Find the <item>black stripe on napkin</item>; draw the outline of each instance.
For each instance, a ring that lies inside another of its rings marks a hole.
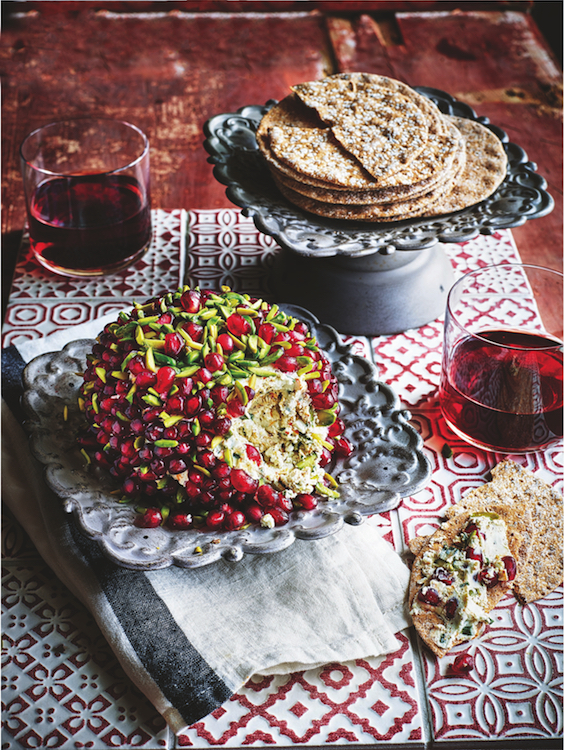
[[[23,394],[23,389],[22,376],[26,363],[19,352],[16,346],[12,345],[3,349],[1,358],[2,378],[2,395],[13,414],[20,423],[23,423],[25,419],[25,414],[21,405],[21,398]]]
[[[118,567],[104,556],[96,542],[87,538],[71,523],[71,531],[74,542],[86,559],[139,659],[161,691],[183,718],[189,726],[206,716],[231,697],[232,692],[194,647],[177,624],[163,601],[157,594],[143,572]]]

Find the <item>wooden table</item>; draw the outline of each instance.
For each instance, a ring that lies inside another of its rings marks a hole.
[[[153,207],[161,211],[191,211],[195,254],[205,258],[211,235],[219,248],[227,232],[238,236],[237,256],[254,257],[273,250],[236,211],[221,214],[216,209],[233,208],[213,174],[202,145],[204,121],[215,114],[285,96],[290,85],[338,71],[365,70],[448,91],[505,130],[511,140],[521,145],[546,179],[556,207],[551,214],[512,230],[522,260],[560,269],[562,264],[561,72],[529,14],[532,3],[471,3],[460,12],[452,2],[336,3],[327,2],[61,3],[12,3],[7,9],[0,46],[3,74],[3,235],[4,285],[7,289],[26,216],[16,151],[25,134],[37,126],[69,115],[104,115],[131,120],[148,133],[152,150]],[[36,739],[52,746],[65,739],[75,747],[168,747],[248,744],[351,745],[363,726],[362,746],[417,748],[454,747],[447,728],[471,725],[473,707],[483,696],[452,702],[440,694],[442,675],[431,660],[415,679],[406,638],[401,653],[380,668],[364,665],[360,684],[344,670],[327,670],[321,675],[326,695],[315,705],[316,685],[300,674],[272,686],[272,696],[254,704],[260,685],[248,687],[235,706],[241,709],[239,733],[220,712],[182,738],[172,739],[152,706],[131,686],[92,620],[43,564],[21,528],[9,519],[4,541],[7,564],[6,631],[13,643],[5,685],[10,712],[3,748],[15,750],[23,736],[33,744],[33,726],[18,725],[18,715],[36,723]],[[438,324],[422,331],[429,363],[403,369],[405,352],[422,341],[353,338],[355,348],[378,361],[382,379],[389,381],[412,412],[433,463],[435,478],[423,494],[406,503],[397,520],[383,519],[384,530],[391,536],[408,538],[433,520],[449,486],[453,496],[479,483],[496,460],[490,454],[474,456],[459,439],[442,431],[433,397],[441,332]],[[79,296],[22,273],[18,289],[21,306],[57,309]],[[494,262],[515,256],[510,232],[502,232],[491,248],[470,241],[467,257]],[[165,275],[179,272],[179,218],[171,234],[168,216],[159,220],[159,247],[175,259]],[[536,725],[528,716],[534,700],[526,695],[521,703],[508,696],[507,725],[518,733]],[[417,713],[417,686],[426,680],[441,718],[430,732],[426,725],[429,708]],[[528,466],[557,482],[557,451],[527,457]],[[529,653],[525,648],[500,660],[497,669],[516,683]],[[536,621],[511,625],[511,607],[505,607],[496,626],[518,632],[531,630],[529,641],[537,643]],[[536,616],[557,634],[559,599],[541,602]],[[540,732],[537,747],[547,749],[561,746],[561,729],[555,721]],[[482,747],[488,728],[495,739],[500,716],[483,709]],[[107,305],[120,304],[129,293],[103,290],[93,296]],[[39,336],[56,328],[57,315],[45,315],[45,322],[30,323]],[[354,698],[365,694],[369,718],[353,718]],[[336,707],[319,721],[312,711],[327,708],[331,695]],[[300,735],[302,713],[305,726],[321,727],[321,734]],[[368,692],[377,687],[390,691],[389,704]],[[386,713],[390,705],[405,721],[396,726]],[[441,451],[447,439],[455,451],[450,460]],[[72,698],[66,699],[67,681],[76,688]],[[338,690],[351,691],[338,705]],[[341,718],[336,731],[329,722]],[[20,713],[17,700],[28,703]],[[514,746],[533,746],[527,739]],[[512,743],[510,733],[499,742]],[[540,672],[538,655],[532,665]],[[491,674],[483,683],[489,691]]]
[[[7,4],[0,48],[4,78],[2,119],[3,233],[4,284],[8,283],[26,215],[18,161],[18,145],[29,131],[54,119],[87,113],[130,119],[148,134],[151,144],[153,206],[161,209],[229,207],[223,187],[215,181],[202,146],[202,125],[212,115],[284,97],[292,84],[340,71],[360,70],[396,77],[412,85],[426,85],[447,91],[505,130],[511,140],[521,145],[546,179],[557,206],[550,216],[515,229],[514,234],[523,260],[555,268],[562,268],[562,237],[561,71],[528,12],[533,3],[471,3],[473,10],[449,10],[455,3],[372,2],[174,3],[15,2]],[[222,12],[233,7],[239,12]]]

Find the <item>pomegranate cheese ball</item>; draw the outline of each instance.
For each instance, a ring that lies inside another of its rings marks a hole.
[[[87,424],[77,439],[87,460],[107,470],[121,485],[121,501],[134,503],[139,513],[135,524],[145,527],[165,525],[172,529],[235,530],[255,523],[269,528],[286,524],[293,509],[313,510],[321,500],[338,496],[337,483],[324,469],[335,455],[349,456],[353,448],[343,435],[344,423],[339,416],[338,385],[328,360],[305,324],[272,305],[225,287],[218,293],[185,287],[124,312],[100,334],[89,355],[78,400]]]

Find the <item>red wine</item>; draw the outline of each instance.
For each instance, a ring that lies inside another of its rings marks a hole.
[[[468,440],[501,452],[525,452],[534,450],[563,435],[563,345],[556,340],[537,334],[507,330],[480,331],[479,338],[469,336],[456,344],[447,367],[443,366],[440,391],[441,408],[448,423]]]
[[[44,182],[37,188],[32,198],[30,208],[30,240],[32,249],[42,263],[53,270],[62,269],[81,275],[95,274],[110,270],[117,270],[129,264],[135,256],[142,253],[149,244],[151,235],[150,203],[144,196],[138,183],[134,178],[122,175],[81,175],[70,177],[57,177]]]

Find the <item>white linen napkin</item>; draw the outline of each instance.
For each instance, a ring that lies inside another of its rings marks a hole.
[[[2,404],[2,487],[4,500],[27,532],[45,561],[91,612],[127,674],[155,706],[176,734],[214,710],[239,689],[253,674],[284,674],[328,663],[382,656],[399,648],[394,634],[411,624],[404,602],[410,572],[370,519],[358,527],[345,527],[336,534],[317,541],[296,540],[289,548],[266,556],[246,555],[239,563],[221,560],[206,567],[193,569],[176,568],[143,572],[120,568],[104,556],[97,544],[81,533],[42,479],[42,468],[30,454],[17,406],[18,378],[25,364],[41,353],[58,350],[69,341],[96,336],[108,320],[101,319],[3,350],[3,381],[5,400]]]

